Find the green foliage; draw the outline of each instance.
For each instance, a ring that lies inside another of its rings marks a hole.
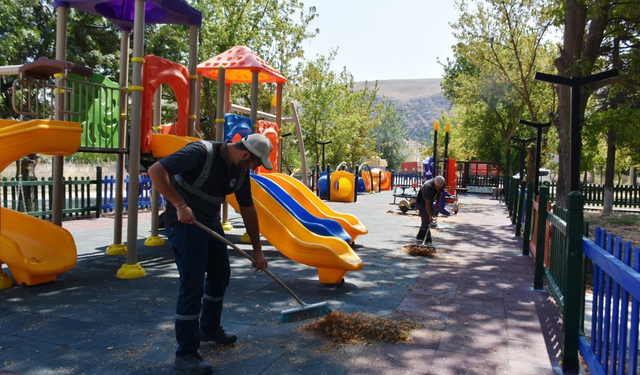
[[[396,108],[395,105],[386,103],[380,121],[380,125],[374,128],[374,133],[376,141],[378,155],[387,161],[387,169],[396,171],[400,170],[401,165],[404,160],[404,157],[401,152],[404,147],[404,141],[406,137],[406,130],[405,125],[406,119],[404,111]]]
[[[455,134],[464,136],[452,137],[452,143],[465,159],[498,162],[504,161],[505,149],[512,137],[528,138],[533,135],[532,129],[519,124],[520,118],[535,122],[542,122],[556,101],[554,90],[534,81],[535,72],[549,72],[552,60],[553,45],[545,41],[551,22],[547,9],[550,1],[542,0],[517,1],[513,0],[455,0],[461,12],[460,20],[452,25],[459,44],[454,45],[454,61],[447,60],[442,86],[446,96],[451,100],[454,108],[456,128]]]
[[[300,69],[296,84],[291,91],[292,97],[300,103],[301,109],[299,117],[304,137],[305,146],[313,165],[322,163],[322,146],[317,143],[331,141],[325,148],[325,162],[335,166],[342,162],[357,164],[364,158],[375,155],[376,141],[374,130],[379,127],[385,115],[384,101],[376,103],[378,92],[377,84],[372,88],[366,84],[363,90],[353,90],[353,77],[345,70],[339,74],[331,72],[330,65],[337,52],[332,51],[329,56],[319,56],[316,60],[306,62]]]
[[[310,22],[317,16],[315,7],[304,8],[304,4],[297,0],[272,1],[268,0],[242,1],[236,0],[198,0],[193,6],[203,13],[203,24],[200,32],[199,61],[205,61],[237,45],[245,45],[288,78],[294,75],[294,60],[304,58],[303,42],[317,35],[317,30],[308,30]],[[201,108],[212,120],[216,115],[217,82],[204,78],[201,95]],[[234,85],[231,91],[231,103],[251,107],[250,85]],[[276,85],[262,85],[259,92],[258,110],[269,112],[271,100],[275,94]],[[214,133],[209,125],[202,129],[207,138],[211,138]],[[291,82],[284,87],[286,91]]]
[[[72,161],[81,163],[90,164],[100,165],[104,163],[116,161],[116,154],[92,153],[82,152],[78,152],[64,157],[65,161]]]

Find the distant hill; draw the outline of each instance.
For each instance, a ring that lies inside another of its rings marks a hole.
[[[409,139],[423,143],[433,128],[434,121],[441,117],[441,111],[450,112],[451,105],[449,101],[443,94],[440,86],[441,78],[435,78],[433,79],[395,80],[382,80],[378,81],[379,93],[385,96],[388,102],[395,104],[397,108],[404,109],[407,116],[406,128]],[[364,82],[355,82],[355,89],[361,89],[364,87]],[[376,82],[368,82],[368,86],[372,87]]]

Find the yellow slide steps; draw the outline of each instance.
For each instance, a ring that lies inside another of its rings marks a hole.
[[[317,235],[308,230],[261,187],[253,179],[251,187],[255,205],[258,215],[261,233],[276,249],[289,258],[299,263],[318,268],[319,281],[322,283],[333,284],[340,282],[349,271],[355,271],[363,268],[363,262],[345,241],[337,238]],[[239,207],[234,195],[227,195],[227,202],[239,212]]]

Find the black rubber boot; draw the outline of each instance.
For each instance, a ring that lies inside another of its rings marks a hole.
[[[202,358],[199,354],[200,353],[196,353],[181,357],[176,357],[173,365],[175,369],[181,370],[186,372],[189,374],[208,375],[213,373],[213,366]]]
[[[229,345],[234,343],[237,339],[236,335],[225,332],[223,328],[219,326],[214,333],[210,334],[206,333],[201,330],[200,333],[200,341],[208,342],[212,341],[222,345]]]

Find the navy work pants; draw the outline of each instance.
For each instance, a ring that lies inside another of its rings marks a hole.
[[[423,201],[419,203],[417,201],[415,205],[421,218],[421,224],[420,229],[421,231],[425,231],[429,228],[430,218],[428,211],[426,209],[426,201],[423,200]],[[432,239],[430,230],[429,230],[426,235],[427,237],[426,241],[430,241]]]
[[[175,329],[178,346],[176,356],[183,356],[197,352],[200,346],[199,335],[199,329],[212,334],[220,325],[224,294],[230,279],[230,267],[227,246],[196,226],[177,222],[166,225],[167,235],[172,245],[179,274],[180,285],[176,308]],[[224,237],[224,232],[219,222],[211,229]]]

